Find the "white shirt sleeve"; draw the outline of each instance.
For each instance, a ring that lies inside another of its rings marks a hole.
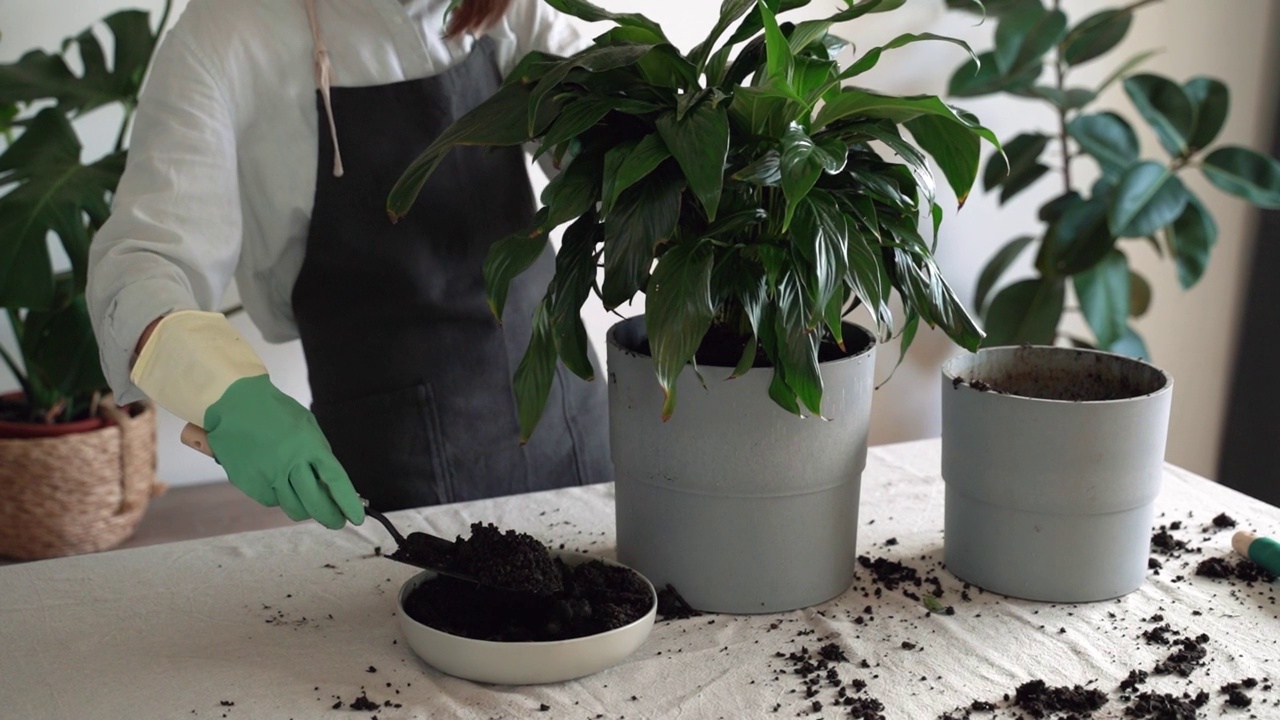
[[[190,26],[199,22],[189,11],[170,33],[158,50],[136,114],[126,169],[114,199],[112,214],[91,245],[86,296],[107,379],[121,404],[145,397],[129,380],[129,367],[136,342],[151,320],[179,309],[213,310],[230,282],[239,255],[242,231],[241,212],[236,173],[236,137],[226,90],[215,80],[212,70],[191,39]]]

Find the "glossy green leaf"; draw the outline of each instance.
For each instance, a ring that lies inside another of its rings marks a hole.
[[[527,124],[526,137],[531,138],[540,134],[543,115],[543,102],[557,90],[569,75],[576,70],[584,70],[590,73],[602,73],[634,64],[659,46],[636,44],[591,47],[561,62],[545,74],[529,89],[524,114]],[[491,101],[479,106],[483,109]],[[521,89],[529,86],[513,86]],[[508,123],[511,118],[504,118]]]
[[[775,139],[780,138],[803,107],[803,103],[788,96],[765,89],[743,87],[734,91],[730,107],[730,112],[736,123],[750,134]]]
[[[1093,332],[1100,347],[1110,347],[1125,334],[1130,312],[1130,277],[1128,263],[1124,255],[1118,250],[1112,249],[1093,267],[1073,276],[1074,285],[1081,311]]]
[[[816,192],[799,203],[792,229],[792,240],[807,264],[802,279],[811,301],[811,306],[822,311],[808,320],[810,327],[816,326],[833,299],[841,294],[844,280],[848,272],[848,254],[847,245],[849,232],[847,220],[834,201],[826,193]]]
[[[565,105],[558,116],[541,139],[543,150],[539,151],[538,155],[554,146],[572,139],[594,126],[610,112],[616,110],[633,114],[641,114],[658,110],[659,106],[647,102],[622,98],[596,96],[592,95],[580,98]]]
[[[392,220],[407,215],[425,182],[454,147],[460,145],[515,146],[528,141],[537,135],[553,120],[558,110],[554,103],[544,105],[532,132],[529,127],[528,120],[534,85],[514,84],[502,88],[497,93],[456,121],[437,137],[403,172],[388,196],[387,209]]]
[[[996,295],[987,311],[985,327],[986,337],[982,345],[988,347],[1028,344],[1045,345],[1053,343],[1064,306],[1065,287],[1061,280],[1041,278],[1021,281],[1006,287]]]
[[[958,201],[958,207],[963,207],[975,182],[980,158],[980,140],[977,135],[957,123],[932,115],[911,119],[905,123],[917,144],[932,157],[951,187]],[[1001,156],[997,152],[994,157]]]
[[[607,310],[611,310],[632,298],[646,283],[658,243],[669,238],[674,230],[680,214],[681,195],[685,187],[685,179],[672,163],[665,164],[622,193],[605,223],[603,301]]]
[[[547,301],[545,299],[535,310],[529,344],[514,374],[512,387],[516,402],[521,434],[520,441],[522,445],[527,443],[535,429],[546,405],[556,370],[557,352],[548,317]]]
[[[1127,8],[1106,10],[1093,14],[1071,29],[1063,41],[1060,51],[1063,61],[1068,65],[1078,65],[1100,56],[1116,47],[1126,35],[1132,24],[1133,11]]]
[[[1183,89],[1195,109],[1195,121],[1188,140],[1189,152],[1194,153],[1205,148],[1215,139],[1224,125],[1229,111],[1230,101],[1229,91],[1226,85],[1216,79],[1204,77],[1197,77],[1183,84]]]
[[[1068,276],[1084,271],[1098,262],[1114,247],[1115,239],[1108,227],[1107,218],[1108,205],[1105,199],[1096,196],[1088,200],[1072,203],[1064,209],[1062,215],[1048,230],[1036,262],[1037,269],[1046,277]]]
[[[1017,258],[1036,238],[1029,236],[1022,236],[1007,243],[994,255],[981,272],[976,284],[974,305],[980,314],[986,312],[987,302],[987,296],[999,280]]]
[[[1129,97],[1144,118],[1152,128],[1162,145],[1170,155],[1177,157],[1186,154],[1188,150],[1188,140],[1195,125],[1195,110],[1189,97],[1182,87],[1165,77],[1149,74],[1143,74],[1125,78],[1123,85]]]
[[[853,78],[870,70],[876,66],[885,51],[900,48],[913,43],[927,41],[934,41],[952,43],[962,48],[969,54],[972,63],[981,63],[980,59],[966,42],[955,38],[929,33],[905,33],[896,37],[886,44],[869,50],[838,75],[843,80]]]
[[[585,0],[544,0],[547,4],[559,11],[589,22],[612,21],[626,27],[635,27],[645,30],[665,39],[665,35],[658,24],[642,15],[634,13],[616,13],[610,12]]]
[[[1082,198],[1078,192],[1074,191],[1070,191],[1053,199],[1042,205],[1037,215],[1041,221],[1051,224],[1057,222],[1070,207],[1082,201]]]
[[[22,356],[27,364],[27,380],[42,394],[50,398],[52,404],[63,399],[83,398],[107,386],[101,367],[97,345],[82,292],[76,289],[74,278],[63,273],[57,280],[56,301],[52,310],[29,310],[23,319],[23,330],[20,342]],[[68,408],[63,415],[75,414]]]
[[[951,107],[935,96],[919,96],[897,97],[880,95],[855,88],[845,88],[819,111],[813,126],[815,130],[842,119],[853,116],[885,119],[901,124],[921,116],[932,115],[954,122],[998,148],[1000,144],[993,132],[983,126],[968,123]]]
[[[983,186],[985,191],[1008,183],[1021,184],[1023,178],[1029,177],[1033,179],[1043,173],[1048,168],[1038,162],[1040,156],[1048,145],[1050,137],[1040,133],[1024,133],[1018,135],[1004,145],[1004,155],[996,153],[991,156],[983,173]]]
[[[550,180],[539,198],[548,214],[542,224],[545,228],[553,228],[579,217],[593,208],[600,199],[599,195],[603,162],[597,149],[575,156],[563,170]]]
[[[915,313],[908,313],[908,318],[903,328],[900,338],[899,353],[899,357],[892,370],[890,376],[900,367],[917,334],[920,322],[920,316]]]
[[[1032,86],[1041,74],[1041,66],[1031,65],[1010,76],[1002,74],[996,64],[994,52],[985,52],[978,55],[978,62],[970,61],[962,65],[953,73],[948,86],[948,94],[955,97],[975,97],[1003,91],[1016,92],[1021,91]]]
[[[46,240],[52,232],[58,236],[72,264],[77,291],[84,289],[89,238],[83,214],[96,218],[99,223],[107,216],[110,195],[115,189],[124,168],[124,153],[111,154],[89,165],[81,164],[81,146],[73,128],[64,115],[56,109],[46,108],[38,113],[20,135],[0,156],[0,185],[13,185],[0,199],[0,306],[45,309],[55,307],[51,265]]]
[[[995,32],[995,62],[1002,75],[1008,76],[1031,66],[1039,66],[1047,52],[1056,46],[1066,31],[1067,18],[1060,10],[1048,10],[1039,2],[1028,2],[1001,18]]]
[[[1083,88],[1070,88],[1063,90],[1048,85],[1034,85],[1024,91],[1029,95],[1047,100],[1060,110],[1068,111],[1082,108],[1095,100],[1097,96],[1095,91]]]
[[[1136,134],[1125,120],[1110,111],[1095,114],[1078,116],[1068,123],[1067,130],[1071,138],[1079,144],[1082,150],[1094,158],[1106,176],[1117,180],[1139,159],[1139,142]]]
[[[490,246],[483,269],[486,291],[490,309],[495,317],[502,320],[511,281],[530,267],[547,249],[549,242],[546,232],[540,231],[514,235],[494,243]]]
[[[1203,159],[1202,171],[1210,182],[1223,191],[1244,199],[1258,206],[1269,209],[1280,209],[1280,161],[1244,147],[1226,146],[1217,149]]]
[[[758,4],[758,9],[765,35],[765,55],[766,61],[762,79],[773,79],[787,81],[794,60],[787,41],[778,24],[774,14],[764,2]]]
[[[881,255],[881,249],[872,239],[850,229],[846,244],[848,253],[847,263],[849,274],[847,281],[857,297],[870,311],[882,338],[892,333],[893,317],[888,303],[892,288],[891,282]]]
[[[550,292],[552,298],[548,319],[557,353],[568,369],[585,380],[593,380],[595,371],[588,354],[588,340],[580,310],[588,298],[596,280],[597,259],[596,248],[603,240],[603,227],[592,212],[584,215],[567,228],[563,236],[560,251],[556,253],[555,273]]]
[[[756,4],[756,0],[722,0],[720,12],[716,23],[705,39],[690,52],[689,59],[701,72],[704,68],[710,56],[715,43],[730,26]]]
[[[792,54],[797,55],[810,45],[825,39],[832,24],[829,20],[806,20],[796,24],[787,38],[789,48]]]
[[[1190,289],[1200,280],[1207,267],[1211,250],[1217,239],[1218,229],[1215,221],[1199,199],[1189,194],[1188,202],[1182,213],[1165,231],[1170,253],[1174,259],[1180,284],[1183,289]]]
[[[652,133],[639,140],[620,144],[609,149],[605,154],[600,216],[607,217],[621,193],[648,175],[670,156],[670,152],[656,133]]]
[[[788,226],[798,205],[816,182],[823,169],[823,160],[818,156],[824,152],[805,132],[799,125],[793,124],[783,136],[780,142],[780,161],[781,185],[787,201],[783,224],[784,229]]]
[[[1139,318],[1146,314],[1150,307],[1152,299],[1152,289],[1149,283],[1142,275],[1130,270],[1129,275],[1129,286],[1130,290],[1129,301],[1129,316],[1133,318]]]
[[[763,155],[734,173],[732,179],[757,185],[778,185],[781,181],[781,154],[776,150],[769,150]]]
[[[679,123],[671,113],[658,118],[656,126],[661,139],[681,168],[691,190],[699,200],[706,213],[708,221],[715,220],[723,185],[724,169],[729,143],[729,123],[726,109],[703,103],[692,109]]]
[[[781,278],[776,297],[777,312],[776,317],[777,355],[774,359],[776,366],[783,371],[783,378],[787,386],[809,412],[821,418],[821,403],[823,391],[823,383],[818,364],[818,350],[821,337],[818,331],[810,327],[808,320],[813,313],[808,310],[800,280],[794,274],[788,273]]]
[[[942,329],[958,346],[972,351],[977,349],[984,335],[943,277],[932,257],[916,254],[895,246],[893,252],[897,286],[905,305],[917,312],[928,325]]]
[[[731,374],[731,378],[735,378],[742,377],[754,366],[758,352],[759,342],[755,336],[751,334],[735,368]]]
[[[1188,193],[1179,179],[1167,168],[1155,162],[1143,162],[1134,166],[1121,177],[1109,212],[1108,221],[1111,232],[1118,237],[1140,237],[1151,234],[1172,222],[1181,214],[1187,203]]]
[[[710,286],[713,256],[707,243],[678,243],[662,255],[658,262],[646,292],[646,324],[654,366],[665,397],[662,413],[663,421],[669,419],[676,406],[676,382],[683,369],[694,357],[711,323],[716,307],[712,300]]]

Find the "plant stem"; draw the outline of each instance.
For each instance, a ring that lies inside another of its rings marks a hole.
[[[1067,123],[1067,109],[1063,107],[1058,107],[1059,129],[1059,140],[1061,144],[1063,161],[1062,166],[1062,173],[1064,185],[1064,194],[1072,191],[1073,187],[1070,164],[1071,156],[1068,140]],[[1056,85],[1060,97],[1065,94],[1065,70],[1062,55],[1062,44],[1059,43],[1054,60],[1054,66],[1056,78]],[[1061,0],[1054,0],[1054,11],[1060,11]]]

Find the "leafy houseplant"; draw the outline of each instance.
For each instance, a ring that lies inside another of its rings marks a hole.
[[[103,20],[114,39],[114,56],[110,67],[92,28],[66,40],[60,53],[32,50],[13,63],[0,66],[0,129],[9,143],[0,158],[0,265],[0,307],[4,307],[18,343],[17,358],[0,346],[0,356],[22,386],[23,398],[0,418],[20,422],[65,423],[95,416],[99,398],[107,391],[83,297],[89,244],[109,214],[110,199],[125,168],[125,137],[142,82],[170,8],[167,1],[158,29],[152,32],[147,11],[119,11]],[[96,161],[86,163],[81,159],[82,145],[71,122],[99,108],[119,105],[124,112],[115,149]],[[70,262],[70,272],[55,272],[46,237],[56,233]],[[67,62],[72,47],[77,49],[82,72],[75,74]]]
[[[823,387],[818,355],[823,339],[842,345],[841,318],[855,302],[868,306],[882,341],[895,334],[889,299],[896,289],[906,312],[899,334],[904,352],[921,322],[940,327],[959,344],[973,350],[983,337],[941,275],[918,225],[927,216],[935,236],[942,217],[926,155],[932,156],[962,203],[977,176],[981,139],[998,142],[976,119],[932,96],[896,97],[844,85],[876,65],[886,51],[926,39],[966,44],[933,34],[906,34],[862,52],[843,68],[836,58],[849,45],[831,33],[833,25],[902,6],[902,0],[845,0],[843,8],[826,19],[780,24],[777,15],[806,5],[808,0],[723,0],[718,21],[704,42],[684,54],[670,43],[659,25],[639,14],[614,14],[582,0],[546,0],[555,8],[589,22],[611,20],[617,25],[568,59],[537,53],[525,57],[495,96],[455,123],[408,168],[387,201],[392,218],[407,212],[423,183],[451,148],[460,145],[512,145],[532,141],[564,165],[544,191],[534,227],[494,244],[484,268],[492,310],[501,318],[509,283],[546,249],[552,229],[568,222],[553,279],[534,320],[532,340],[514,378],[523,434],[528,437],[540,417],[557,360],[585,379],[594,376],[579,310],[594,288],[611,311],[644,292],[648,339],[658,381],[665,392],[664,419],[676,408],[675,380],[708,340],[730,338],[728,364],[739,375],[758,363],[774,367],[769,397],[791,413],[820,415]],[[897,161],[881,157],[877,145],[897,155]]]
[[[1222,128],[1229,110],[1229,89],[1219,80],[1200,76],[1181,84],[1157,74],[1128,74],[1153,53],[1146,51],[1121,64],[1096,87],[1075,86],[1070,80],[1077,68],[1112,51],[1127,34],[1137,10],[1155,0],[1138,0],[1118,8],[1100,11],[1072,25],[1056,0],[1048,8],[1038,0],[988,2],[985,10],[998,16],[994,49],[979,56],[979,70],[970,62],[954,72],[949,94],[962,98],[1002,93],[1046,102],[1055,109],[1059,126],[1049,131],[1027,131],[1004,143],[1004,156],[992,156],[982,176],[985,190],[999,189],[1002,204],[1057,167],[1063,191],[1038,210],[1045,227],[1041,237],[1023,236],[1009,242],[993,256],[978,278],[975,305],[985,318],[986,344],[1051,344],[1061,336],[1067,284],[1071,282],[1093,339],[1069,338],[1073,344],[1146,358],[1146,346],[1129,321],[1147,311],[1151,294],[1149,283],[1130,268],[1121,240],[1143,239],[1174,261],[1182,288],[1191,288],[1204,273],[1218,229],[1206,206],[1178,178],[1183,171],[1196,166],[1215,187],[1265,208],[1280,208],[1280,161],[1239,146],[1210,147]],[[1168,159],[1142,159],[1136,132],[1118,113],[1090,109],[1105,89],[1120,80],[1129,99],[1154,132]],[[1038,241],[1034,277],[1009,284],[992,296],[991,291],[1018,256]],[[1100,170],[1100,178],[1086,191],[1073,171],[1073,160],[1091,157]],[[972,10],[971,0],[948,0],[949,5]]]

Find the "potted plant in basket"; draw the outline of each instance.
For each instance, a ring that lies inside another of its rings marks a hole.
[[[1152,53],[1143,53],[1123,63],[1097,86],[1078,86],[1072,79],[1075,69],[1112,51],[1127,34],[1137,10],[1154,0],[1140,0],[1070,23],[1059,1],[1017,0],[986,7],[998,16],[994,49],[955,71],[950,94],[965,97],[1002,93],[1049,103],[1057,117],[1056,128],[1021,133],[1004,144],[1005,155],[990,158],[982,179],[986,190],[999,189],[1002,204],[1056,168],[1063,192],[1040,207],[1043,236],[1015,238],[996,253],[979,277],[975,304],[985,318],[986,346],[980,353],[953,359],[943,367],[943,474],[946,481],[946,564],[962,578],[991,590],[1044,601],[1086,601],[1113,598],[1138,588],[1145,578],[1154,501],[1160,488],[1172,389],[1168,374],[1132,357],[1147,358],[1146,346],[1129,321],[1145,313],[1151,293],[1148,283],[1130,268],[1123,248],[1126,242],[1149,242],[1174,261],[1182,287],[1190,288],[1202,275],[1218,230],[1206,207],[1179,179],[1179,173],[1196,166],[1215,187],[1264,207],[1280,207],[1280,162],[1245,147],[1210,147],[1228,117],[1228,89],[1221,81],[1200,76],[1181,84],[1157,74],[1129,74]],[[1102,91],[1117,81],[1167,153],[1165,161],[1143,159],[1134,129],[1118,113],[1091,110]],[[1066,337],[1060,329],[1068,283],[1072,285],[1092,338]],[[1036,243],[1035,276],[991,292],[1017,257]],[[1098,178],[1087,190],[1081,183],[1076,160],[1096,161]],[[1052,346],[1058,339],[1068,339],[1076,348]],[[948,0],[950,4],[971,9],[971,2]]]
[[[726,0],[706,40],[686,53],[674,48],[658,25],[640,14],[614,14],[582,0],[547,0],[550,5],[584,20],[617,24],[569,59],[532,53],[520,63],[497,95],[454,124],[408,168],[388,200],[392,217],[407,212],[424,180],[456,145],[511,145],[532,141],[563,164],[545,190],[534,228],[493,245],[484,268],[492,310],[501,318],[508,283],[548,248],[551,229],[567,222],[554,277],[535,316],[532,340],[514,378],[523,432],[534,432],[557,360],[585,379],[594,376],[579,310],[594,289],[611,310],[644,293],[646,311],[611,328],[608,339],[612,452],[616,471],[619,557],[659,584],[673,583],[692,605],[709,610],[770,611],[813,604],[843,592],[854,575],[858,488],[865,457],[875,344],[898,334],[905,353],[920,322],[941,328],[964,348],[976,349],[982,335],[944,280],[930,252],[944,210],[935,202],[928,153],[963,203],[977,175],[980,138],[997,141],[975,118],[931,96],[895,97],[845,85],[876,65],[886,51],[922,40],[961,42],[929,34],[907,34],[838,62],[848,44],[833,33],[839,24],[902,5],[894,0],[849,0],[830,17],[791,24],[777,18],[808,0]],[[870,310],[874,333],[843,320],[858,303]],[[896,327],[888,303],[895,290],[902,299],[904,320]]]
[[[59,54],[35,50],[0,68],[0,130],[7,141],[0,160],[0,300],[17,342],[13,351],[0,346],[0,358],[18,381],[21,392],[0,396],[0,483],[5,501],[0,506],[0,555],[22,558],[48,557],[110,548],[131,535],[142,515],[155,486],[154,411],[144,404],[119,409],[110,400],[83,297],[89,243],[109,213],[110,199],[124,169],[126,132],[141,84],[169,11],[168,2],[158,28],[153,32],[147,12],[127,9],[103,20],[114,39],[114,56],[110,65],[92,28],[68,39]],[[105,106],[120,106],[125,111],[115,149],[95,161],[86,162],[72,121]],[[71,269],[57,271],[46,240],[56,234]],[[75,47],[82,73],[73,73],[67,61]]]

